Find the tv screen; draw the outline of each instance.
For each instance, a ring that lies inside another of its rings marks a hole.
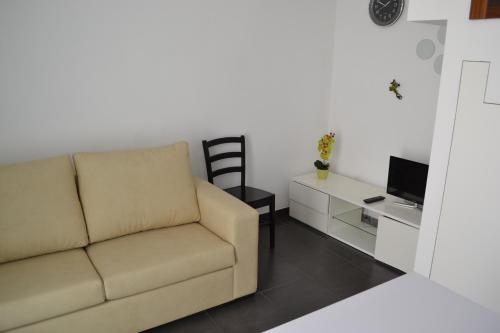
[[[387,189],[387,193],[415,203],[423,205],[425,193],[428,170],[428,165],[400,158],[391,156],[390,159]]]

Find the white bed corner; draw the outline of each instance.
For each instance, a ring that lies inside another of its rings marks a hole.
[[[500,333],[500,316],[420,275],[414,273],[410,273],[349,298],[267,331],[269,333],[329,332],[348,333],[476,333]]]

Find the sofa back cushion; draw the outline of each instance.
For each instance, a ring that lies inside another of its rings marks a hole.
[[[77,192],[74,172],[69,156],[63,156],[43,160],[0,166],[0,263],[48,253],[82,247],[88,244],[86,228]]]
[[[179,142],[165,147],[141,150],[104,153],[79,153],[74,156],[83,209],[86,219],[90,242],[96,242],[146,230],[183,224],[198,221],[200,217],[194,183],[191,171],[187,143]]]

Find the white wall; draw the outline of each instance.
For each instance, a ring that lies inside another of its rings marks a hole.
[[[460,53],[460,58],[464,60],[473,60],[479,57],[483,57],[492,61],[488,81],[488,87],[486,88],[485,101],[490,103],[494,103],[500,101],[500,65],[493,61],[500,53],[500,43],[496,43],[499,37],[499,19],[481,20],[469,20],[470,6],[472,0],[442,0],[438,1],[432,0],[410,0],[410,9],[408,15],[409,21],[447,21],[452,27],[452,37],[456,43],[451,44],[447,54],[448,58],[453,59]]]
[[[500,226],[496,212],[500,193],[500,178],[497,173],[500,168],[500,156],[496,142],[500,139],[498,132],[500,125],[500,104],[492,104],[484,103],[484,97],[490,64],[486,62],[468,62],[463,63],[459,97],[453,133],[453,139],[447,173],[445,189],[430,278],[500,314],[500,268],[498,264]]]
[[[435,126],[426,196],[426,204],[423,215],[416,260],[415,269],[419,273],[430,276],[441,210],[451,144],[459,90],[462,64],[464,60],[486,61],[491,62],[489,71],[488,86],[485,95],[485,101],[491,103],[500,103],[500,46],[498,42],[500,35],[500,19],[473,21],[469,20],[470,0],[443,0],[438,2],[433,0],[411,0],[409,6],[408,18],[415,21],[438,20],[447,20],[447,37]],[[481,214],[490,214],[490,212],[478,212],[477,221],[481,221]],[[499,182],[496,176],[491,182]],[[473,198],[475,194],[470,192],[469,196]]]
[[[406,22],[406,10],[395,25],[388,27],[379,27],[372,22],[368,14],[368,1],[338,0],[335,33],[333,84],[333,102],[328,126],[339,134],[334,155],[334,168],[337,172],[385,187],[387,179],[389,156],[394,155],[425,163],[429,160],[440,76],[433,69],[433,59],[424,61],[416,56],[416,43],[425,38],[433,40],[436,46],[436,56],[442,53],[443,46],[437,41],[438,25]],[[401,92],[404,97],[400,102],[388,89],[392,79],[397,79],[401,84]]]
[[[316,157],[316,140],[325,129],[330,90],[335,2],[330,0],[174,0],[170,1],[76,0],[68,1],[56,0],[34,1],[3,0],[0,4],[0,164],[78,151],[97,151],[154,146],[184,139],[190,142],[194,174],[205,175],[201,146],[201,139],[244,133],[248,136],[248,184],[264,188],[277,193],[277,209],[288,206],[287,183],[290,177],[313,169],[312,163]]]

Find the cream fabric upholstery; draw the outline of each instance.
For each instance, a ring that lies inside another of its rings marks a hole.
[[[7,263],[0,265],[0,331],[28,324],[98,304],[104,302],[104,296],[102,282],[83,249],[76,249]]]
[[[103,154],[80,154],[75,159],[80,179],[82,197],[92,244],[86,248],[87,252],[79,249],[45,255],[0,265],[0,331],[23,333],[37,332],[137,332],[195,313],[256,291],[257,274],[258,215],[256,210],[207,182],[193,178],[187,173],[187,191],[183,179],[189,167],[187,144],[182,144],[144,151]],[[186,204],[191,198],[189,184],[193,186],[194,204]],[[169,176],[162,175],[167,169]],[[163,198],[156,202],[155,196]],[[198,223],[188,223],[200,219]]]
[[[148,231],[90,245],[87,250],[89,256],[103,280],[107,299],[111,300],[128,296],[168,285],[233,266],[234,262],[234,249],[232,245],[224,241],[198,223],[190,224]]]
[[[206,181],[196,178],[197,194],[201,215],[201,219],[200,223],[226,241],[230,243],[234,246],[236,255],[236,263],[234,267],[234,297],[237,298],[255,292],[257,288],[258,235],[258,215],[257,211],[229,194]]]
[[[152,229],[189,223],[199,220],[199,213],[189,160],[187,143],[181,142],[161,148],[104,153],[79,153],[74,156],[79,182],[81,198],[91,242],[96,242],[133,233]]]
[[[84,219],[77,193],[73,170],[68,156],[63,156],[48,159],[9,165],[0,166],[0,263],[29,257],[42,254],[85,246],[88,242]]]
[[[233,276],[233,269],[229,268],[175,284],[136,295],[108,302],[83,310],[10,331],[9,333],[117,333],[142,331],[183,317],[232,300]]]

